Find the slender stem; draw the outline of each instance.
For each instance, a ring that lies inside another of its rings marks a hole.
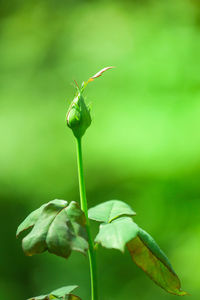
[[[83,167],[82,152],[81,139],[76,139],[77,141],[77,156],[78,170],[79,182],[80,196],[81,208],[84,212],[86,217],[86,227],[88,235],[88,241],[89,247],[88,252],[90,268],[91,288],[91,300],[98,300],[97,281],[97,276],[96,257],[96,253],[95,253],[93,240],[91,236],[90,228],[90,224],[88,216],[87,202],[84,178]]]

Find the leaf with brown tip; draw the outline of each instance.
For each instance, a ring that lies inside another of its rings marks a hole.
[[[158,285],[169,293],[181,296],[188,294],[185,291],[181,290],[181,285],[180,281],[178,277],[174,271],[167,257],[159,247],[152,237],[146,232],[140,228],[137,237],[127,243],[127,247],[130,253],[133,260],[136,264],[139,267]]]

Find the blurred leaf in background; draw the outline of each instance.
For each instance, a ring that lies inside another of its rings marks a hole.
[[[42,204],[55,198],[78,201],[78,187],[74,141],[70,130],[66,128],[65,117],[68,107],[74,95],[73,79],[80,83],[106,65],[113,65],[117,68],[89,86],[86,101],[92,103],[93,122],[83,142],[87,192],[90,207],[110,199],[122,199],[138,211],[137,222],[154,236],[173,264],[182,279],[182,285],[191,295],[191,300],[198,300],[200,293],[199,219],[200,203],[200,79],[199,75],[200,55],[200,2],[194,0],[92,1],[19,0],[1,1],[0,12],[0,142],[0,210],[1,246],[0,292],[2,298],[20,300],[63,286],[76,284],[80,285],[79,296],[86,300],[89,296],[89,274],[86,258],[76,253],[66,262],[61,259],[44,254],[40,257],[27,258],[22,253],[20,243],[15,241],[15,229],[28,213]],[[99,279],[102,300],[119,300],[123,298],[164,300],[172,298],[154,285],[137,267],[132,268],[130,255],[126,252],[122,258],[116,250],[114,254],[100,248],[98,255],[99,267]]]

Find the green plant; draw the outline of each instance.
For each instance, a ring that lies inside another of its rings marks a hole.
[[[83,82],[81,88],[77,87],[77,93],[69,108],[67,115],[67,125],[71,128],[76,139],[77,147],[77,155],[80,197],[80,205],[72,200],[71,204],[64,200],[54,200],[47,203],[31,213],[20,225],[17,230],[17,236],[22,232],[31,228],[31,230],[22,241],[22,246],[25,254],[29,256],[47,251],[67,259],[73,250],[78,251],[84,254],[88,252],[91,278],[91,300],[98,300],[96,256],[96,244],[100,244],[104,247],[117,249],[124,253],[126,247],[127,248],[133,260],[155,283],[168,292],[177,295],[186,295],[186,292],[182,291],[179,278],[174,271],[168,259],[151,236],[137,225],[133,220],[135,213],[130,206],[119,200],[111,200],[100,204],[88,210],[87,205],[86,193],[84,179],[82,155],[82,138],[85,132],[91,123],[90,108],[85,104],[83,93],[88,83],[98,77],[112,67],[108,67],[103,69],[86,82]],[[31,298],[33,300],[48,300],[52,299],[73,300],[81,299],[72,293],[77,286],[67,286],[54,291],[48,294]],[[94,241],[91,235],[90,219],[100,223],[99,231]]]

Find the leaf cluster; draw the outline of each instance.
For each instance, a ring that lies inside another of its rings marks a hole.
[[[172,267],[167,257],[154,240],[149,234],[138,226],[132,219],[136,214],[129,205],[119,200],[110,200],[89,209],[88,216],[90,219],[101,223],[99,227],[99,231],[95,239],[96,243],[110,249],[117,249],[123,252],[127,249],[136,265],[142,269],[155,283],[168,292],[177,295],[186,295],[186,292],[182,291],[180,281]],[[85,254],[88,248],[88,240],[86,228],[86,219],[84,214],[77,203],[73,201],[70,203],[64,200],[55,199],[45,204],[30,214],[20,225],[17,230],[17,237],[24,231],[31,230],[22,240],[22,247],[26,255],[32,255],[42,253],[46,250],[61,257],[68,258],[73,250],[78,251]],[[55,291],[49,294],[31,299],[38,300],[59,299],[68,300],[75,300],[79,298],[66,294],[64,297],[62,294],[60,299]]]
[[[155,283],[168,292],[179,296],[186,295],[186,292],[182,291],[180,281],[173,269],[167,257],[154,240],[147,232],[142,229],[134,222],[130,216],[134,216],[135,213],[128,205],[121,201],[117,200],[111,200],[94,207],[89,210],[89,218],[102,223],[99,228],[99,231],[95,239],[95,241],[104,247],[117,249],[123,252],[127,248],[133,260]]]
[[[47,250],[49,252],[65,258],[68,258],[73,250],[86,254],[87,248],[88,250],[87,234],[85,226],[86,220],[84,214],[77,203],[73,201],[68,205],[68,202],[64,200],[55,199],[43,205],[39,208],[31,213],[20,225],[17,230],[17,237],[24,231],[31,228],[31,230],[26,237],[23,238],[22,243],[22,247],[26,255],[30,256],[41,253]]]

